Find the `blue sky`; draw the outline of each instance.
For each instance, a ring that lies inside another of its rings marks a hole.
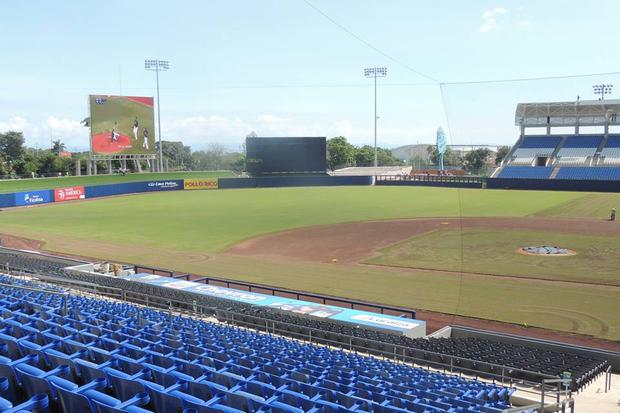
[[[171,60],[171,70],[161,75],[163,139],[182,139],[196,150],[216,142],[235,149],[252,129],[262,136],[344,135],[356,144],[371,143],[373,132],[373,83],[362,76],[364,67],[387,66],[389,75],[379,85],[379,143],[385,146],[432,142],[438,125],[445,128],[452,144],[513,144],[518,132],[513,124],[514,108],[519,101],[549,101],[593,98],[590,85],[601,82],[614,83],[620,76],[596,76],[566,79],[478,84],[450,84],[463,81],[541,77],[620,71],[618,50],[620,2],[600,0],[595,4],[579,1],[414,1],[308,0],[336,22],[384,53],[379,53],[326,18],[304,0],[116,1],[5,1],[0,18],[0,130],[23,129],[29,146],[48,147],[50,136],[64,140],[71,149],[88,148],[88,131],[78,125],[87,114],[87,94],[154,95],[154,74],[143,70],[143,59],[160,58]],[[445,84],[442,93],[438,83],[419,75],[415,70]]]

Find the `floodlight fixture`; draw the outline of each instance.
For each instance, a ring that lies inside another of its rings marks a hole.
[[[604,100],[606,94],[611,94],[612,88],[613,90],[613,85],[611,84],[600,84],[596,85],[593,85],[593,91],[595,95],[600,95],[599,101],[600,100]]]
[[[160,108],[159,85],[159,71],[168,71],[170,66],[169,61],[165,60],[153,59],[146,59],[144,63],[145,70],[152,71],[156,73],[157,106],[158,124],[159,157],[159,171],[163,173],[163,152],[162,147],[161,124]]]
[[[377,77],[387,77],[387,67],[373,67],[371,68],[364,68],[364,76],[368,78],[374,78],[374,167],[378,167],[377,146],[377,118],[378,120],[377,111]]]

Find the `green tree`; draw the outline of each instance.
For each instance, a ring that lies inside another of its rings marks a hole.
[[[476,149],[469,152],[464,156],[463,163],[465,170],[471,173],[478,174],[481,172],[486,165],[491,155],[491,151],[486,148],[479,148],[481,149]]]
[[[355,156],[354,154],[355,162],[356,167],[366,167],[374,165],[374,148],[368,145],[363,146],[355,149]]]
[[[444,156],[444,165],[451,166],[459,166],[461,163],[461,159],[451,148],[447,147]],[[429,154],[429,158],[432,165],[439,165],[439,153],[435,145],[429,145],[427,148],[427,153]]]
[[[42,151],[39,156],[37,160],[38,160],[38,172],[41,174],[49,174],[57,172],[56,167],[56,162],[57,158],[54,154],[49,151]]]
[[[5,161],[10,163],[15,162],[22,158],[24,151],[24,145],[25,141],[22,132],[10,131],[4,133],[0,133],[0,155]]]
[[[327,142],[327,162],[329,169],[333,170],[338,168],[353,165],[355,149],[351,144],[347,142],[346,138],[342,136],[338,136],[330,139]]]
[[[378,166],[396,166],[401,165],[404,163],[393,155],[391,150],[383,148],[377,148],[377,152]]]
[[[194,169],[202,171],[212,171],[224,169],[230,169],[230,164],[233,162],[238,162],[238,157],[233,157],[232,161],[230,155],[222,145],[213,142],[206,150],[193,152],[192,156],[194,164]],[[243,163],[245,166],[245,159]]]
[[[409,159],[409,165],[413,167],[415,169],[423,169],[430,164],[428,158],[423,156],[418,155],[414,155],[413,157]]]
[[[193,165],[193,159],[191,155],[191,149],[189,146],[185,146],[181,141],[162,141],[162,153],[164,157],[168,159],[170,163],[181,169],[191,169]],[[158,142],[156,145],[158,150]]]
[[[52,142],[52,147],[51,152],[57,156],[66,149],[66,145],[59,140],[56,140]]]
[[[60,172],[64,175],[70,172],[71,172],[74,167],[73,162],[71,158],[63,157],[57,157],[54,161],[54,172]]]
[[[499,146],[497,150],[495,158],[495,163],[496,165],[500,165],[503,160],[508,154],[510,152],[511,148],[510,146]]]

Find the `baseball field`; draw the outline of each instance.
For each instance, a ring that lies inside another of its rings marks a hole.
[[[396,305],[437,312],[545,328],[620,342],[620,223],[605,220],[611,207],[620,205],[620,194],[401,187],[326,187],[198,191],[175,191],[6,210],[0,213],[0,233],[40,241],[43,248],[65,253],[155,266]],[[517,253],[518,248],[532,245],[556,245],[576,251],[575,255],[563,257],[533,257]]]

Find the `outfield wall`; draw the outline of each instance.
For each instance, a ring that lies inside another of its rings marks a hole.
[[[486,182],[487,189],[512,189],[535,190],[550,190],[573,191],[604,192],[620,192],[620,181],[577,180],[553,179],[532,179],[510,178],[488,178]]]
[[[508,189],[581,191],[600,192],[620,192],[620,181],[570,180],[561,180],[501,178],[454,177],[414,179],[398,176],[393,177],[387,176],[311,176],[289,177],[278,177],[199,179],[194,178],[167,180],[158,180],[87,186],[78,186],[0,194],[0,209],[19,206],[29,206],[54,202],[62,202],[139,193],[179,190],[204,190],[244,188],[303,187],[324,186],[372,186],[374,177],[376,186],[429,186],[434,187]]]
[[[29,206],[46,203],[72,201],[95,198],[141,193],[180,190],[207,190],[237,188],[301,187],[318,186],[333,186],[356,185],[368,186],[372,184],[372,177],[368,176],[362,177],[357,176],[353,177],[308,176],[306,177],[272,177],[250,178],[203,178],[199,179],[195,178],[167,180],[157,180],[86,186],[78,186],[0,194],[0,208],[6,208],[20,206]]]
[[[119,195],[135,193],[152,192],[176,190],[184,190],[184,182],[183,178],[178,180],[147,181],[141,182],[133,182],[127,183],[90,186],[85,187],[85,192],[86,198],[94,198]]]
[[[243,178],[223,178],[219,179],[219,188],[225,189],[240,188],[259,188],[282,187],[300,187],[323,186],[368,186],[372,184],[372,176],[305,176],[295,177],[275,176],[273,177]]]

